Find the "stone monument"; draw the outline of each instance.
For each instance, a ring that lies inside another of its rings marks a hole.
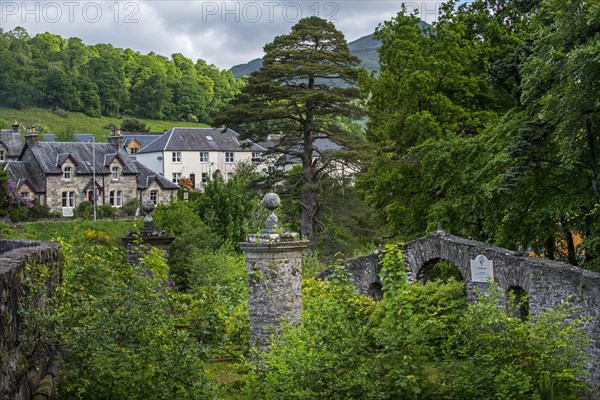
[[[284,324],[296,324],[302,313],[302,254],[308,245],[307,241],[299,239],[299,235],[293,232],[283,233],[279,225],[278,219],[274,212],[280,203],[279,195],[272,193],[268,193],[263,197],[262,204],[270,213],[266,220],[264,229],[259,233],[247,235],[246,241],[239,244],[241,249],[245,252],[248,277],[247,284],[249,295],[250,346],[261,352],[269,351],[272,340],[272,336],[278,334]]]
[[[151,201],[147,200],[142,203],[142,210],[145,214],[143,225],[139,233],[135,230],[130,231],[127,236],[123,237],[122,239],[127,249],[127,258],[129,263],[133,265],[139,265],[141,258],[149,252],[151,248],[157,248],[162,250],[165,254],[165,258],[168,259],[170,246],[175,238],[167,235],[166,232],[158,230],[151,217],[151,213],[155,208],[155,204]]]

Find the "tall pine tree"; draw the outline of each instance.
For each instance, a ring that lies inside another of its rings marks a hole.
[[[248,84],[216,121],[217,125],[225,123],[242,124],[244,136],[262,140],[270,134],[281,134],[281,139],[272,150],[277,153],[286,154],[302,161],[302,173],[300,202],[301,210],[301,233],[306,238],[312,240],[315,232],[317,215],[319,208],[317,199],[318,183],[325,167],[315,144],[316,139],[328,139],[346,148],[350,147],[355,136],[342,121],[343,117],[355,117],[361,113],[356,101],[360,93],[356,87],[358,71],[355,67],[361,61],[350,53],[344,36],[333,24],[317,17],[309,17],[301,20],[293,27],[290,33],[276,37],[273,42],[264,47],[265,55],[262,67],[250,75]]]

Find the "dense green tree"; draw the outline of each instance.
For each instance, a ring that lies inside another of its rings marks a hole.
[[[239,91],[242,82],[234,78],[231,72],[219,69],[200,60],[195,63],[179,54],[174,54],[171,59],[151,53],[146,56],[128,49],[119,49],[107,44],[87,46],[78,38],[65,39],[49,33],[39,34],[31,38],[23,28],[5,32],[0,29],[0,105],[10,107],[48,106],[54,109],[83,112],[91,116],[128,114],[138,117],[160,119],[183,119],[206,122]]]
[[[136,133],[143,132],[149,132],[149,128],[144,122],[135,118],[124,118],[121,123],[120,129],[125,132],[132,132]]]
[[[219,170],[215,171],[209,181],[204,185],[202,194],[194,204],[197,213],[201,218],[220,238],[220,244],[235,245],[239,242],[244,241],[246,233],[257,231],[249,227],[254,226],[252,218],[257,214],[259,195],[252,185],[256,176],[253,164],[240,164],[233,175],[225,182]]]
[[[517,217],[530,221],[528,228],[522,231],[520,239],[524,244],[535,243],[539,249],[545,245],[548,256],[553,257],[554,249],[549,245],[557,239],[563,239],[566,246],[566,256],[571,263],[577,263],[572,234],[577,231],[584,239],[587,261],[600,255],[598,244],[597,206],[600,201],[598,181],[600,141],[600,100],[598,46],[598,34],[600,22],[595,16],[600,12],[600,4],[593,1],[572,1],[567,3],[549,0],[541,2],[538,12],[532,20],[531,43],[528,55],[520,65],[521,83],[521,102],[514,110],[513,118],[520,122],[514,125],[507,121],[501,126],[509,133],[510,166],[504,174],[507,185],[507,194],[523,205]]]
[[[402,14],[378,27],[375,35],[383,42],[380,51],[381,73],[362,80],[363,89],[368,95],[367,105],[369,114],[368,135],[379,149],[371,167],[360,183],[368,199],[388,222],[390,234],[408,237],[421,236],[442,221],[447,229],[461,235],[487,240],[496,236],[495,228],[503,216],[503,204],[498,195],[497,173],[507,167],[506,136],[492,129],[516,102],[517,84],[520,79],[518,68],[527,19],[523,10],[511,2],[481,0],[457,6],[456,2],[444,6],[440,17],[432,29],[421,30],[418,18]]]
[[[282,133],[281,141],[274,147],[273,151],[298,158],[302,164],[302,189],[299,201],[302,209],[301,230],[303,237],[313,240],[319,208],[315,195],[316,186],[321,176],[323,166],[318,163],[319,155],[315,146],[315,140],[324,138],[350,148],[356,137],[338,119],[344,116],[349,117],[360,115],[360,110],[355,101],[359,95],[356,87],[358,58],[350,54],[345,38],[331,23],[317,17],[310,17],[299,20],[290,33],[276,37],[273,42],[264,46],[265,54],[262,67],[250,75],[247,84],[216,123],[244,124],[244,134],[259,139],[273,133]]]

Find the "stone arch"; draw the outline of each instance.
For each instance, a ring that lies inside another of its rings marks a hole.
[[[529,294],[526,290],[519,286],[510,286],[505,293],[505,299],[507,310],[512,313],[514,317],[524,320],[528,319],[529,315]]]
[[[412,277],[417,278],[425,274],[432,261],[440,259],[448,260],[457,266],[465,280],[468,302],[477,301],[476,291],[485,294],[489,291],[489,282],[476,279],[471,275],[471,260],[475,260],[480,255],[484,255],[493,265],[491,278],[505,293],[508,300],[513,293],[516,302],[526,297],[528,301],[518,308],[515,316],[525,317],[547,311],[558,306],[568,297],[582,308],[573,317],[589,317],[591,322],[585,326],[593,341],[588,350],[594,362],[590,369],[592,381],[600,383],[600,273],[589,271],[562,262],[527,256],[521,253],[480,242],[455,236],[440,229],[427,236],[404,244],[405,262],[412,272]],[[514,304],[507,304],[515,309]]]
[[[459,276],[461,280],[466,280],[460,267],[453,262],[445,259],[436,257],[428,260],[418,269],[418,273],[415,277],[418,282],[425,283],[431,281],[434,277],[435,268],[441,263],[445,262],[452,265],[456,271],[455,275],[458,279]]]

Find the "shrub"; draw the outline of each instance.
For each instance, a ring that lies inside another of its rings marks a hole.
[[[123,206],[117,209],[117,212],[116,212],[118,216],[135,216],[139,206],[139,202],[137,198],[133,198],[123,204]]]
[[[105,204],[97,207],[97,217],[102,218],[107,218],[114,219],[116,214],[115,209],[109,204]]]
[[[75,218],[87,219],[91,219],[93,216],[93,205],[91,202],[87,201],[81,201],[75,208],[73,213]]]

